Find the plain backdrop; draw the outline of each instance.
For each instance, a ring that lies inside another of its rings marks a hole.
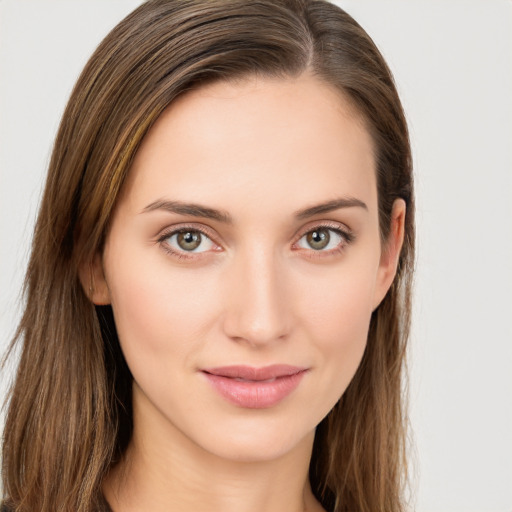
[[[409,121],[415,161],[417,199],[418,249],[414,324],[411,342],[410,379],[411,422],[415,441],[414,493],[417,512],[512,512],[512,185],[512,4],[511,0],[341,0],[337,3],[353,15],[374,38],[393,70]],[[28,255],[33,226],[53,139],[67,98],[80,71],[97,44],[119,20],[141,2],[133,0],[0,0],[0,352],[5,349],[19,317],[19,293]],[[12,363],[2,374],[0,392],[2,399],[13,373]]]

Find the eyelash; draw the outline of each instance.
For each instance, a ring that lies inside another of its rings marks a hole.
[[[294,244],[295,245],[304,237],[310,233],[320,229],[326,229],[338,235],[342,240],[336,248],[327,251],[310,249],[303,249],[308,253],[308,257],[315,259],[327,257],[342,253],[346,248],[350,244],[354,241],[355,237],[352,231],[347,228],[342,229],[338,223],[324,222],[316,225],[302,232]],[[214,242],[214,238],[210,232],[203,227],[199,227],[192,225],[181,225],[166,231],[160,235],[157,241],[165,252],[178,259],[183,260],[193,260],[198,258],[197,254],[203,254],[190,251],[179,251],[172,248],[166,243],[167,240],[178,233],[188,231],[197,232],[211,240],[213,244],[218,245]]]

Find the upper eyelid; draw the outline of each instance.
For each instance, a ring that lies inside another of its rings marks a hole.
[[[299,239],[306,234],[318,228],[325,228],[334,230],[346,235],[353,237],[354,235],[353,230],[343,223],[337,221],[327,220],[319,220],[317,221],[313,221],[300,228],[296,233],[294,237]]]
[[[187,229],[191,231],[198,231],[205,235],[213,241],[215,242],[215,235],[214,231],[210,228],[202,225],[198,226],[192,223],[185,223],[171,226],[162,230],[160,234],[157,236],[158,240],[163,240],[169,237],[182,231],[186,231]]]

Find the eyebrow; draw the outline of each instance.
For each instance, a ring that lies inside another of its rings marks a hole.
[[[194,203],[188,203],[179,201],[161,200],[157,200],[144,208],[141,213],[151,212],[157,210],[164,210],[173,213],[190,216],[207,218],[228,224],[232,224],[233,220],[230,214],[224,211],[211,208]]]
[[[359,207],[368,210],[367,205],[362,201],[356,198],[350,197],[336,199],[317,205],[306,208],[295,212],[295,217],[300,220],[319,214],[327,213],[336,210],[344,208]]]
[[[144,208],[141,213],[151,212],[157,210],[162,210],[178,214],[211,219],[227,224],[233,224],[233,218],[228,212],[208,207],[195,203],[191,203],[179,201],[163,200],[158,200],[153,202]],[[296,211],[294,215],[297,220],[302,220],[316,215],[325,213],[344,208],[359,207],[368,210],[367,204],[357,198],[349,197],[332,200]]]

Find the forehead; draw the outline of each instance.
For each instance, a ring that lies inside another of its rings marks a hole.
[[[270,193],[282,192],[280,203],[285,204],[287,196],[295,199],[294,209],[306,203],[342,195],[364,196],[365,203],[376,201],[375,166],[372,140],[359,115],[339,91],[312,76],[304,75],[293,79],[252,78],[236,82],[217,82],[182,95],[165,110],[146,136],[134,160],[127,186],[137,203],[150,202],[159,195],[184,196],[186,200],[217,202],[239,195],[262,206]]]

